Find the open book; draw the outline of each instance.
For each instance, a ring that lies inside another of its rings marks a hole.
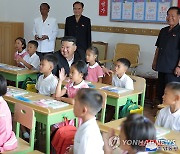
[[[49,107],[55,109],[65,107],[69,105],[69,104],[59,101],[51,99],[40,99],[42,100],[34,101],[33,103],[42,107],[47,107],[45,108]]]
[[[123,93],[131,90],[123,88],[110,86],[106,86],[104,87],[99,88],[101,89],[112,92],[120,94],[121,93]]]

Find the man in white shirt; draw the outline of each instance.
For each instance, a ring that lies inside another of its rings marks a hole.
[[[49,10],[50,10],[50,6],[46,3],[42,3],[40,6],[40,10],[42,17],[36,18],[34,21],[33,36],[34,34],[35,40],[37,40],[39,45],[38,47],[37,54],[38,54],[40,58],[46,54],[48,53],[52,53],[54,50],[56,37],[58,33],[58,26],[55,18],[52,18],[48,16]]]

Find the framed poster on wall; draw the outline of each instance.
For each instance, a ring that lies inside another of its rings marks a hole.
[[[166,21],[166,17],[167,11],[172,5],[172,0],[111,0],[110,16],[110,20],[113,21],[121,21],[140,22],[146,22],[165,23]]]

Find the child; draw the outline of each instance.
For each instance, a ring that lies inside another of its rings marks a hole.
[[[156,125],[159,126],[174,130],[180,131],[180,82],[170,82],[172,83],[168,83],[166,86],[164,94],[162,98],[163,98],[163,104],[168,106],[160,110],[160,111],[155,122]]]
[[[63,89],[61,89],[62,83],[65,79],[66,77],[64,68],[61,68],[61,71],[59,71],[59,80],[58,85],[56,89],[56,93],[55,95],[56,99],[61,100],[70,104],[74,104],[74,98],[76,95],[78,90],[82,88],[88,88],[88,86],[86,82],[84,80],[87,74],[87,67],[85,62],[81,60],[73,64],[72,65],[70,69],[70,75],[69,73],[70,81],[68,84],[67,83]],[[68,96],[68,98],[61,96],[64,96],[66,93]]]
[[[84,88],[79,90],[75,98],[74,111],[75,116],[81,118],[82,118],[83,123],[82,124],[78,129],[75,135],[74,142],[74,146],[70,151],[70,153],[79,154],[88,154],[86,153],[93,154],[104,154],[103,147],[104,144],[103,141],[99,128],[96,121],[96,114],[101,110],[102,104],[103,99],[101,94],[95,90],[93,89],[87,89]]]
[[[34,69],[39,70],[40,61],[39,57],[36,53],[36,51],[38,47],[38,42],[33,40],[29,41],[28,44],[27,49],[28,55],[25,56],[24,59],[20,57],[19,56],[17,61],[23,63],[24,66],[29,69]]]
[[[118,87],[124,88],[132,90],[134,90],[133,81],[129,76],[125,74],[128,69],[130,66],[131,65],[129,60],[125,58],[121,58],[117,60],[115,67],[115,74],[112,79],[112,85]]]
[[[147,143],[147,140],[156,140],[156,130],[153,124],[150,120],[139,114],[130,114],[127,118],[122,124],[121,126],[119,138],[120,140],[120,146],[119,153],[139,154],[148,153],[143,151],[145,151],[145,147]],[[113,145],[113,143],[111,144],[111,148],[109,145],[111,141],[113,141],[112,137],[115,138],[114,133],[112,129],[110,133],[109,131],[109,134],[103,134],[103,136],[105,147],[104,145],[105,154],[112,154],[114,149],[118,147],[118,145]],[[144,142],[145,145],[144,146],[138,145],[136,143],[129,145],[131,144],[126,143],[126,141],[133,141],[139,141],[142,143]]]
[[[12,150],[16,148],[17,146],[17,140],[13,131],[12,130],[12,119],[10,110],[6,102],[3,98],[2,96],[6,94],[7,90],[7,83],[5,79],[1,74],[0,76],[0,153],[1,153],[8,150]]]
[[[24,65],[20,62],[20,63],[16,60],[18,60],[18,57],[24,58],[24,56],[28,54],[25,49],[26,49],[26,42],[24,38],[20,37],[18,37],[15,41],[15,48],[17,51],[15,53],[14,58],[16,62],[18,67],[23,67],[24,69]]]
[[[99,52],[97,48],[92,46],[88,48],[86,52],[86,60],[88,63],[88,74],[86,78],[86,80],[93,82],[102,82],[103,72],[102,68],[99,66],[98,61],[98,54]]]
[[[42,58],[40,64],[40,72],[44,75],[41,75],[38,79],[37,83],[36,84],[36,88],[40,94],[47,95],[47,96],[51,96],[51,95],[55,97],[55,93],[58,82],[57,76],[56,78],[52,73],[52,71],[57,64],[57,59],[54,55],[50,54],[48,54],[43,57]]]

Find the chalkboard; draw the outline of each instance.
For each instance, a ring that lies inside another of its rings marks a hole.
[[[112,21],[122,21],[141,22],[150,22],[165,23],[166,21],[167,10],[172,6],[172,0],[111,0],[110,19]]]

